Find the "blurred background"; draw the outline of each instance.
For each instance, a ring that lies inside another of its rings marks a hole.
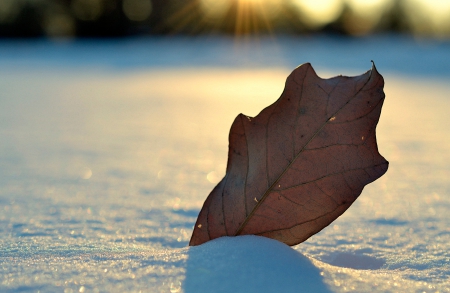
[[[398,32],[417,36],[444,39],[450,38],[450,1],[445,0],[265,0],[89,0],[0,0],[0,37],[16,38],[33,37],[63,38],[86,37],[117,37],[135,35],[159,35],[172,34],[193,35],[214,34],[237,35],[262,34],[289,34],[298,35],[318,33],[329,33],[354,36],[360,36],[390,32]]]

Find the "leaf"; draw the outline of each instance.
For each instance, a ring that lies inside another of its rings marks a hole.
[[[295,69],[287,79],[284,91],[279,99],[253,118],[240,114],[232,124],[229,137],[229,151],[226,175],[208,196],[197,219],[189,245],[198,245],[218,237],[251,234],[269,237],[293,246],[304,241],[327,226],[344,212],[362,192],[364,186],[379,178],[387,171],[388,163],[378,152],[375,133],[385,95],[383,91],[384,81],[373,64],[372,69],[362,75],[354,77],[339,76],[328,79],[319,78],[310,64],[306,63]]]

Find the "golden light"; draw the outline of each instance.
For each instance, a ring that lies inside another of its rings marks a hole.
[[[440,36],[448,36],[450,32],[450,0],[410,0],[398,2],[394,0],[247,0],[198,0],[198,1],[179,6],[167,21],[173,28],[175,32],[180,31],[204,32],[210,30],[226,31],[237,36],[257,35],[261,33],[274,33],[279,27],[283,29],[290,25],[289,21],[300,22],[308,29],[317,30],[329,24],[337,21],[344,31],[352,35],[365,35],[383,28],[383,21],[389,26],[389,20],[393,17],[390,13],[398,10],[404,14],[402,21],[406,20],[412,29],[420,34],[430,34]],[[145,1],[143,0],[124,0],[128,1]],[[88,0],[73,0],[81,2]]]
[[[224,0],[220,1],[214,0],[200,0],[199,4],[201,9],[203,13],[207,19],[213,21],[213,22],[222,20],[223,18],[230,8],[231,4],[231,0]]]
[[[393,2],[392,0],[367,0],[363,1],[357,0],[346,0],[348,5],[351,10],[351,15],[346,17],[344,20],[344,26],[349,33],[355,35],[363,35],[368,33],[372,31],[379,23],[382,17],[386,12],[392,8]]]
[[[302,18],[302,22],[306,25],[312,28],[319,28],[337,19],[341,13],[343,8],[343,0],[291,0],[291,4],[295,7]]]
[[[446,37],[450,36],[450,1],[446,0],[411,0],[404,3],[405,8],[408,21],[415,34],[430,34],[439,37]]]
[[[391,7],[393,1],[391,0],[363,0],[365,1],[357,0],[346,0],[347,3],[351,8],[354,12],[362,16],[369,17],[374,17],[381,14],[383,12],[387,9]]]
[[[235,35],[243,35],[271,31],[274,25],[274,21],[279,15],[284,2],[283,0],[224,0],[220,1],[214,0],[199,0],[199,5],[204,16],[204,20],[209,23],[211,22],[223,27],[233,27]]]
[[[234,0],[236,7],[236,15],[235,34],[238,35],[252,33],[257,33],[261,31],[267,31],[271,32],[273,28],[273,20],[277,17],[281,10],[282,2],[281,0]]]

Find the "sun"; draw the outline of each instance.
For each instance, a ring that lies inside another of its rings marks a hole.
[[[250,34],[257,34],[261,32],[267,32],[271,33],[273,30],[273,23],[280,11],[282,4],[280,0],[235,0],[236,4],[236,12],[235,35]]]
[[[223,0],[219,1],[215,0],[200,0],[199,5],[209,22],[214,22],[219,26],[232,28],[232,32],[236,35],[240,35],[257,34],[263,32],[271,32],[273,28],[273,24],[274,20],[278,15],[281,10],[283,0]]]

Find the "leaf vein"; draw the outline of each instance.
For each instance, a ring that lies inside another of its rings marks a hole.
[[[295,161],[300,155],[306,147],[322,130],[326,126],[330,120],[330,118],[334,116],[338,113],[350,103],[364,88],[368,84],[372,77],[373,69],[372,69],[368,78],[359,90],[358,89],[351,99],[340,108],[324,122],[322,126],[317,130],[293,159],[289,164],[278,177],[270,186],[263,195],[259,201],[255,206],[251,212],[240,226],[237,231],[235,235],[239,235],[255,212],[264,201],[271,192],[278,182]],[[266,150],[267,152],[267,141],[268,128],[266,128]],[[278,103],[280,99],[276,103],[275,108],[278,107]],[[266,162],[267,163],[268,157],[266,152]],[[270,118],[269,116],[268,123],[269,125]],[[266,172],[268,166],[266,165]],[[271,115],[274,113],[272,111]]]

